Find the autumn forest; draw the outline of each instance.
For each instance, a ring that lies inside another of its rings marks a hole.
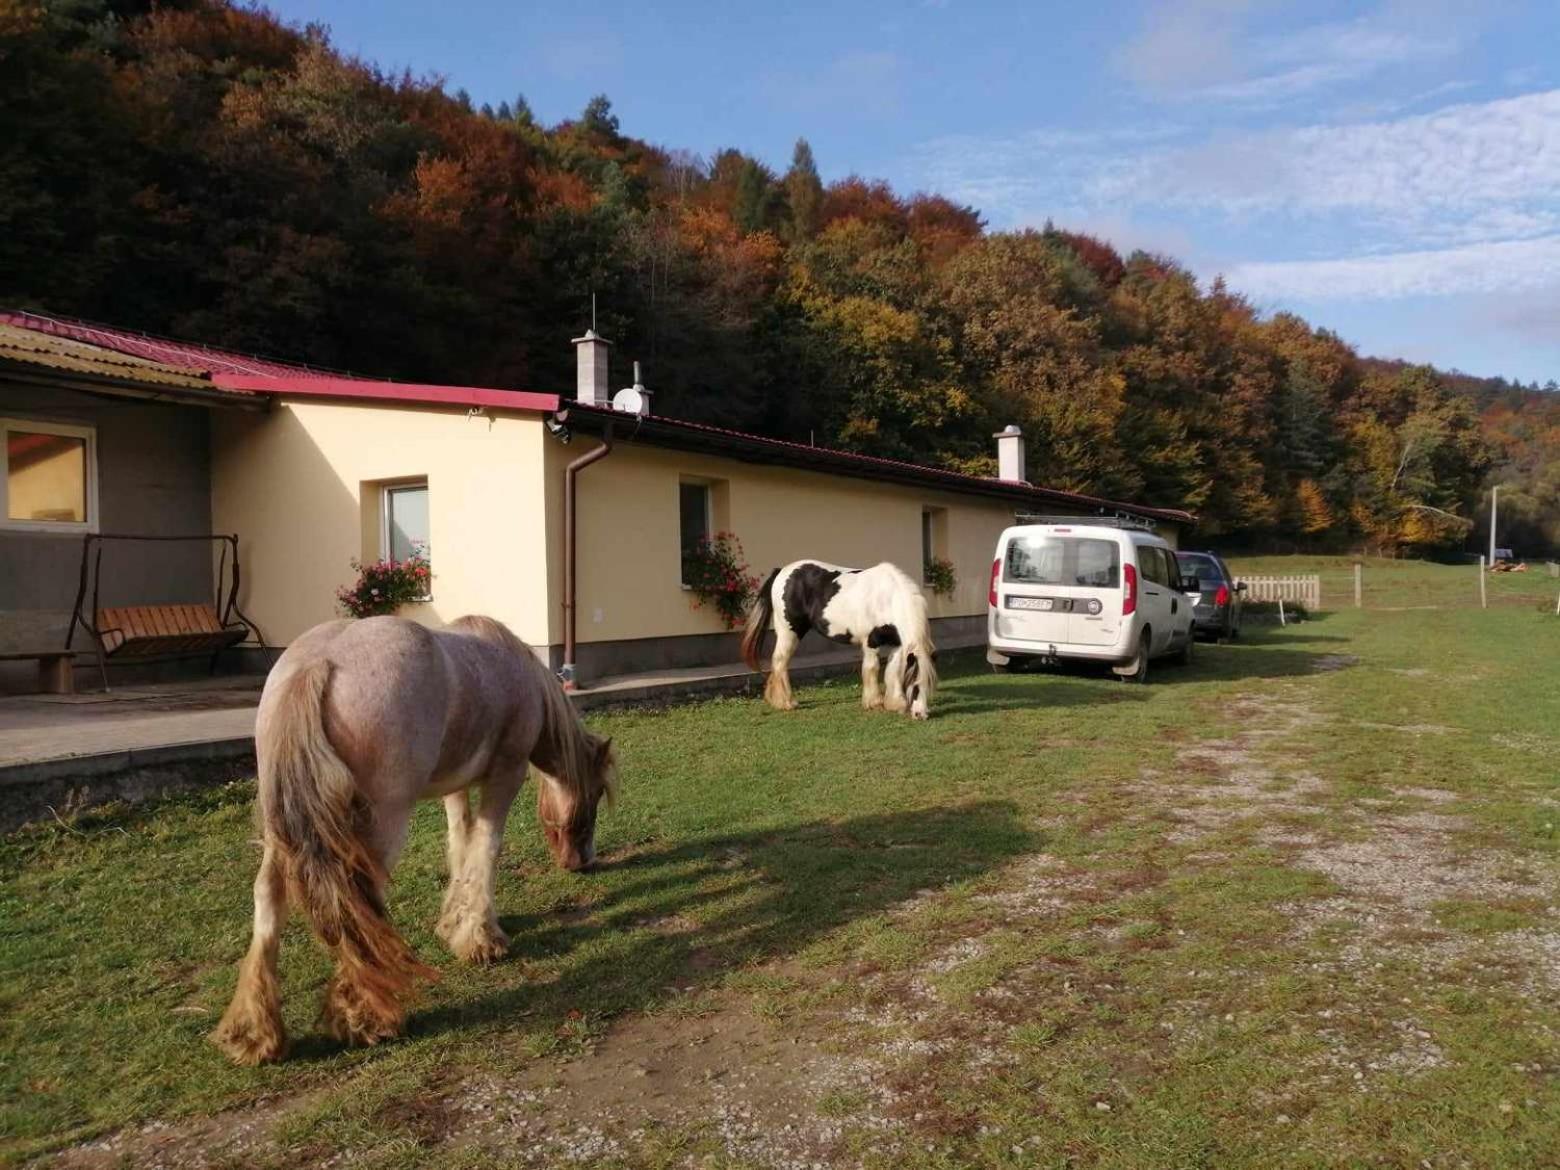
[[[1560,392],[1369,358],[1294,315],[1258,313],[1236,290],[1200,281],[1170,256],[1119,253],[1105,241],[1055,228],[991,232],[977,209],[856,176],[825,184],[805,140],[782,172],[732,147],[705,157],[640,139],[600,96],[560,125],[540,125],[520,96],[491,108],[426,77],[390,76],[334,50],[324,30],[288,27],[262,10],[205,0],[156,5],[109,0],[0,1],[0,302],[376,376],[555,391],[573,386],[571,338],[588,325],[594,293],[601,332],[615,340],[613,385],[627,384],[627,361],[642,360],[660,412],[765,434],[984,473],[994,472],[992,432],[1016,421],[1028,436],[1030,477],[1047,485],[1196,511],[1207,537],[1274,549],[1372,548],[1439,555],[1476,546],[1489,483],[1504,484],[1502,541],[1531,556],[1560,549]]]

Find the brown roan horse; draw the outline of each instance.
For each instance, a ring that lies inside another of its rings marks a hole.
[[[593,865],[597,805],[615,782],[611,743],[587,731],[554,676],[508,628],[487,617],[465,617],[438,631],[393,616],[325,623],[302,636],[282,655],[267,680],[257,714],[258,822],[263,853],[254,888],[254,930],[233,1000],[212,1037],[234,1061],[250,1064],[279,1060],[287,1049],[275,963],[288,904],[299,907],[337,964],[324,998],[322,1021],[343,1042],[372,1044],[399,1034],[417,979],[436,977],[394,929],[385,911],[386,884],[405,840],[414,803],[442,797],[448,818],[449,881],[436,931],[459,959],[491,963],[508,949],[495,909],[495,873],[506,817],[532,763],[539,770],[538,815],[557,864],[575,871]],[[475,815],[467,790],[480,788]]]

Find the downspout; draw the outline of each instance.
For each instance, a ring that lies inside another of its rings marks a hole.
[[[577,546],[577,476],[583,469],[612,453],[613,419],[609,418],[605,424],[601,445],[573,460],[565,467],[564,500],[565,553],[564,580],[564,616],[565,622],[563,660],[559,675],[565,691],[576,690],[577,578],[576,558]],[[566,409],[553,416],[560,424],[567,419]]]

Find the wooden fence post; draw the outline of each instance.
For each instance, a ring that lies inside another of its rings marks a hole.
[[[1479,590],[1481,609],[1487,609],[1486,580],[1485,557],[1482,553],[1479,558]]]
[[[1355,562],[1353,567],[1354,569],[1354,604],[1356,608],[1362,608],[1362,566],[1361,562]]]

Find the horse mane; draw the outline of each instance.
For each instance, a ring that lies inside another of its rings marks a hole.
[[[935,663],[936,652],[930,628],[925,597],[921,588],[899,567],[885,561],[881,567],[889,570],[898,586],[893,607],[894,619],[906,657],[903,684],[907,692],[913,684],[919,684],[929,704],[934,695],[938,681]]]
[[[599,762],[606,741],[588,731],[558,680],[526,643],[501,622],[483,615],[468,615],[449,623],[449,630],[504,647],[519,657],[531,682],[537,687],[543,701],[543,725],[536,755],[547,759],[547,773],[565,786],[575,798],[585,800],[603,788],[609,799],[615,794],[610,767],[603,770]]]

